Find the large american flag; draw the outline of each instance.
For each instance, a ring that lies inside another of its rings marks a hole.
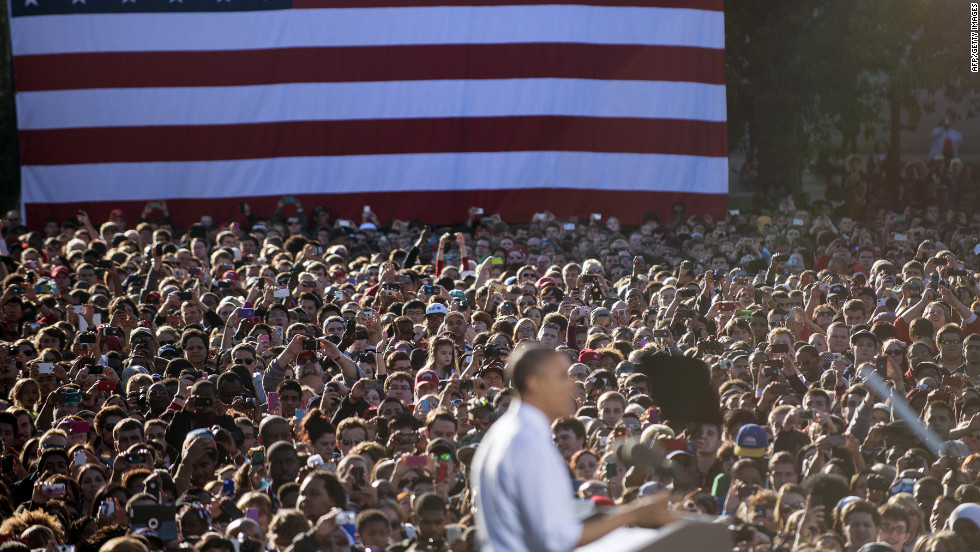
[[[614,214],[634,223],[646,212],[668,213],[672,201],[686,200],[689,212],[722,213],[726,207],[728,179],[722,0],[505,1],[501,0],[10,0],[23,199],[30,224],[49,216],[69,217],[81,206],[97,218],[123,207],[133,221],[147,200],[167,199],[175,223],[188,223],[208,212],[218,222],[236,217],[238,197],[247,197],[257,212],[287,193],[302,198],[306,207],[323,203],[337,216],[357,217],[366,204],[382,218],[418,218],[441,223],[462,219],[471,205],[518,220],[544,208],[560,215]]]

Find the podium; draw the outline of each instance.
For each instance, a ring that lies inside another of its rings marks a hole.
[[[711,523],[711,517],[692,515],[661,529],[621,528],[585,546],[577,548],[575,552],[608,552],[612,550],[619,552],[675,552],[681,550],[688,550],[700,552],[732,552],[734,544],[731,532],[725,524]]]

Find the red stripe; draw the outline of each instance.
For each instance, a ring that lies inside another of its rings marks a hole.
[[[716,11],[724,11],[724,0],[568,0],[564,1],[546,0],[375,0],[293,0],[292,7],[296,9],[335,8],[413,7],[456,6],[502,6],[525,5],[582,5],[606,7],[642,7],[683,8]]]
[[[647,212],[654,212],[664,221],[671,220],[670,207],[676,201],[686,202],[688,215],[708,214],[716,218],[723,216],[728,206],[728,194],[700,194],[680,192],[615,191],[572,189],[514,189],[508,190],[408,192],[366,193],[335,195],[298,195],[308,214],[319,204],[328,207],[332,221],[342,217],[360,222],[363,205],[370,205],[381,221],[419,219],[429,224],[449,224],[466,220],[469,206],[482,206],[487,214],[500,213],[505,221],[529,221],[535,211],[548,210],[560,217],[578,216],[581,221],[594,213],[619,217],[623,224],[637,225]],[[28,224],[37,230],[48,216],[63,220],[74,217],[78,209],[85,209],[95,222],[104,221],[112,209],[122,208],[129,218],[129,226],[133,227],[145,203],[133,201],[106,201],[98,202],[25,205]],[[226,199],[202,201],[190,199],[168,199],[167,204],[177,228],[186,228],[205,214],[211,215],[217,224],[243,219],[237,209],[240,198],[232,195]],[[253,213],[270,217],[280,196],[246,198]]]
[[[203,161],[284,157],[466,152],[533,151],[574,151],[670,154],[727,157],[726,123],[688,120],[532,116],[525,117],[409,119],[286,122],[228,125],[112,127],[65,129],[23,130],[19,131],[22,165],[37,165],[170,161]]]
[[[114,88],[264,85],[284,83],[396,81],[462,79],[565,78],[691,82],[724,85],[724,50],[695,47],[535,43],[527,44],[436,45],[383,47],[292,48],[261,50],[52,54],[19,56],[14,59],[15,79],[18,91]]]

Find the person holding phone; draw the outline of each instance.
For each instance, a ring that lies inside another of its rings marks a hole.
[[[490,429],[476,452],[471,469],[477,509],[477,536],[483,550],[518,552],[524,550],[568,551],[596,540],[619,527],[639,524],[658,527],[678,520],[678,514],[667,509],[666,494],[644,497],[611,512],[582,523],[574,515],[571,489],[562,455],[552,443],[551,424],[561,416],[570,414],[574,388],[567,374],[569,359],[555,350],[532,342],[519,344],[508,360],[506,372],[521,398]]]

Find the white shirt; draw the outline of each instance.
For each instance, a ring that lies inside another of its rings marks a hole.
[[[574,550],[584,527],[576,518],[573,493],[568,469],[552,439],[551,424],[542,411],[526,403],[515,400],[504,416],[494,423],[482,441],[474,458],[471,472],[474,478],[477,534],[482,550],[497,552],[545,551],[564,552]]]

